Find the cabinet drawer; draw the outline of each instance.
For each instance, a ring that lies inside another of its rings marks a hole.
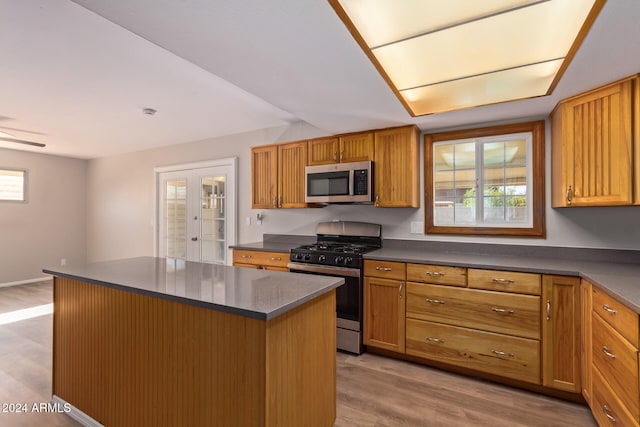
[[[536,340],[515,337],[412,319],[406,319],[406,353],[436,361],[532,383],[540,384],[540,343]]]
[[[593,286],[593,310],[597,313],[632,344],[637,348],[640,347],[639,342],[639,321],[638,314],[625,306],[607,294],[600,290],[595,286]]]
[[[591,408],[595,418],[600,426],[624,427],[631,426],[639,426],[638,422],[628,411],[620,400],[615,394],[606,381],[598,371],[597,369],[593,369],[593,387]]]
[[[536,296],[498,292],[407,282],[407,317],[472,328],[535,339],[540,339],[540,297]]]
[[[474,269],[468,269],[468,287],[473,288],[517,293],[535,295],[540,295],[541,291],[541,276],[538,274],[503,271]]]
[[[365,260],[364,265],[364,275],[368,276],[386,278],[400,280],[405,280],[405,263],[397,262],[373,260]]]
[[[251,251],[253,250],[238,250],[234,249],[233,254],[233,264],[251,264],[255,265],[279,267],[286,268],[289,261],[289,254],[281,252]]]
[[[593,364],[600,372],[605,380],[609,383],[616,394],[634,417],[640,421],[640,398],[638,368],[638,350],[630,344],[617,332],[604,321],[598,314],[594,313],[592,320],[592,356]]]
[[[466,287],[467,283],[467,268],[445,266],[422,264],[407,264],[407,280],[409,281],[447,285],[463,287]]]

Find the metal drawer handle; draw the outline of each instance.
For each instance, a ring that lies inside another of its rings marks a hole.
[[[513,353],[508,353],[501,351],[497,351],[499,350],[492,349],[492,353],[496,354],[497,355],[502,356],[515,357],[515,354]]]
[[[613,423],[617,423],[617,419],[613,416],[611,414],[611,410],[609,406],[605,404],[603,407],[603,411],[606,417]]]
[[[252,258],[252,256],[250,255],[241,255],[241,258],[246,258],[244,259],[248,258]]]
[[[607,346],[603,346],[602,348],[602,352],[607,356],[613,359],[616,359],[616,355],[610,352]]]
[[[427,342],[429,342],[441,344],[445,343],[445,341],[441,339],[430,337],[426,337],[425,340]]]
[[[498,278],[494,278],[493,277],[492,282],[502,284],[511,284],[515,283],[515,280],[510,279]]]
[[[426,272],[425,274],[431,276],[436,276],[438,277],[443,276],[446,274],[444,273],[432,271],[428,271],[430,272]]]
[[[445,301],[440,300],[436,299],[425,298],[426,302],[436,304],[445,304]]]
[[[271,260],[276,261],[282,260],[281,259],[281,257],[271,257]]]
[[[386,267],[382,267],[376,266],[375,269],[379,271],[391,271],[392,269],[393,268]]]
[[[502,313],[512,315],[510,314],[514,314],[514,310],[512,309],[505,309],[494,307],[491,310],[497,313]]]
[[[617,314],[617,310],[613,309],[606,304],[604,304],[603,307],[603,309],[613,315]]]

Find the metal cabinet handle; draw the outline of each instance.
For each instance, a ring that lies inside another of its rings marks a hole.
[[[376,266],[375,269],[379,271],[391,271],[392,269],[393,268],[386,267],[382,267]]]
[[[377,207],[379,206],[379,194],[376,194],[375,199],[374,206]]]
[[[281,257],[271,257],[271,260],[276,261],[280,261],[281,259]]]
[[[279,197],[278,208],[282,208],[282,196]]]
[[[251,258],[253,257],[250,255],[241,255],[241,258],[246,258],[244,259]]]
[[[337,162],[337,152],[334,151],[333,156],[333,161],[336,162]]]
[[[425,298],[425,301],[429,303],[436,304],[445,304],[445,301],[437,299]]]
[[[494,278],[493,277],[492,282],[502,284],[511,284],[515,283],[515,280],[510,279],[498,278]]]
[[[425,341],[428,342],[436,343],[440,344],[444,344],[445,342],[444,340],[436,338],[430,337],[425,337]]]
[[[340,152],[340,162],[344,162],[343,161],[344,150]]]
[[[272,206],[275,208],[279,207],[277,206],[278,198],[276,197],[275,196],[272,202]]]
[[[566,196],[567,204],[570,205],[571,205],[572,201],[572,187],[573,186],[569,185],[566,192]]]
[[[617,314],[617,310],[613,309],[606,304],[604,304],[603,307],[603,309],[613,315]]]
[[[548,322],[551,318],[551,303],[549,299],[546,302],[546,319]]]
[[[399,288],[399,298],[402,299],[402,292],[403,288],[403,284],[401,281]]]
[[[611,410],[609,406],[605,404],[603,407],[603,411],[606,417],[613,423],[617,423],[617,419],[613,416],[611,414]]]
[[[502,313],[512,315],[510,314],[514,314],[514,310],[512,309],[506,309],[494,307],[491,310],[497,313]]]
[[[490,351],[495,354],[501,356],[515,357],[515,354],[513,353],[507,353],[502,351],[498,351],[498,350],[493,349]]]
[[[602,348],[602,352],[607,356],[612,359],[616,359],[616,355],[610,352],[607,346],[603,346]]]
[[[446,274],[444,273],[432,271],[425,272],[425,274],[429,276],[434,276],[438,277],[443,276]]]
[[[192,237],[191,240],[195,242],[196,241],[198,240],[198,237]]]

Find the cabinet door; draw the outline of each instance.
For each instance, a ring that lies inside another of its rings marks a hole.
[[[400,352],[405,352],[405,295],[404,281],[393,280],[370,277],[365,277],[364,284],[364,343],[370,346]]]
[[[389,129],[375,132],[374,139],[374,189],[376,207],[412,207],[416,208],[420,206],[419,197],[419,130],[413,126],[406,127]]]
[[[330,137],[328,138],[319,138],[308,141],[308,160],[307,165],[317,165],[338,163],[339,146],[337,137]]]
[[[591,405],[592,395],[592,369],[591,365],[592,361],[592,329],[591,325],[592,319],[592,284],[582,279],[581,286],[581,361],[582,383],[582,394],[588,404]]]
[[[340,136],[339,141],[339,160],[341,163],[348,162],[356,162],[373,160],[374,154],[374,139],[373,132],[365,132],[362,133]]]
[[[307,143],[304,141],[278,145],[278,207],[283,208],[302,208],[307,207],[305,200],[305,168],[307,160]]]
[[[564,157],[563,167],[565,171],[567,204],[572,206],[625,205],[633,203],[633,188],[632,155],[633,133],[632,98],[633,80],[620,82],[567,101],[562,107],[562,134]]]
[[[256,209],[277,208],[278,174],[278,148],[275,144],[266,146],[254,147],[251,150],[251,175],[252,185],[251,189],[252,199],[252,208]]]
[[[543,275],[542,294],[542,345],[543,359],[542,372],[543,386],[550,387],[571,392],[581,392],[580,365],[580,279],[575,277]]]

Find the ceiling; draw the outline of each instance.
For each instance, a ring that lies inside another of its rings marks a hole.
[[[414,123],[424,131],[546,116],[560,99],[640,71],[640,0],[609,0],[552,95],[543,97],[413,118],[406,111],[325,0],[245,0],[241,1],[181,0],[0,0],[0,130],[17,138],[47,144],[46,148],[29,147],[0,141],[0,147],[27,150],[80,158],[95,158],[301,122],[305,122],[329,134]],[[158,110],[153,116],[141,113],[145,107]]]

